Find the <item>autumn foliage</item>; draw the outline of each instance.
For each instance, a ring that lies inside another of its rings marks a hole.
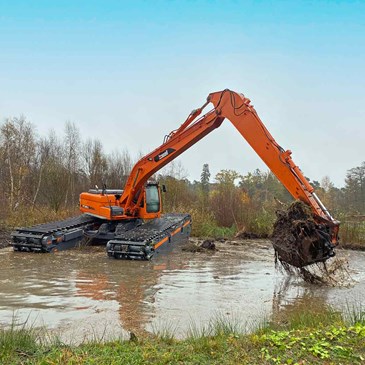
[[[137,158],[132,158],[127,150],[120,150],[107,154],[99,140],[82,140],[76,125],[67,121],[63,136],[58,136],[52,131],[46,136],[37,136],[35,127],[24,118],[7,118],[0,125],[0,210],[1,226],[25,225],[58,219],[78,213],[78,204],[79,194],[96,185],[114,188],[123,188],[127,177]],[[275,211],[292,201],[292,197],[271,172],[256,170],[243,175],[236,171],[223,169],[212,178],[208,163],[203,165],[200,180],[192,182],[187,178],[188,174],[180,162],[173,162],[168,165],[154,177],[167,187],[167,192],[163,194],[165,212],[190,212],[194,222],[193,234],[201,236],[230,237],[240,230],[262,234],[269,234],[275,219]],[[365,162],[347,171],[344,188],[335,187],[328,177],[324,177],[321,182],[311,181],[321,199],[334,216],[343,221],[345,238],[365,241],[363,223],[358,219],[365,216]]]

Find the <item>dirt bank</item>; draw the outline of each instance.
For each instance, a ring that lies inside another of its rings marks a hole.
[[[240,239],[244,240],[251,239],[265,239],[269,238],[269,235],[267,234],[258,234],[253,232],[249,232],[244,230],[242,230],[235,235],[235,239]]]
[[[363,243],[340,243],[340,246],[339,244],[338,249],[346,249],[350,250],[365,251],[365,244]]]
[[[5,229],[0,229],[0,249],[4,248],[9,246],[11,241],[10,240],[10,231],[4,230]]]

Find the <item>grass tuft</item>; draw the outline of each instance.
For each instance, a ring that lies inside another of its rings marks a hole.
[[[178,322],[170,321],[168,321],[164,323],[160,323],[152,326],[152,332],[154,336],[167,343],[173,343],[175,340],[178,328]]]
[[[351,305],[348,301],[346,304],[346,308],[344,314],[344,319],[345,321],[348,325],[365,324],[365,309],[362,303],[360,302],[355,303],[351,303]]]
[[[13,315],[12,325],[8,328],[0,328],[0,363],[6,363],[7,358],[18,357],[28,357],[34,355],[38,351],[40,346],[39,341],[39,337],[40,333],[36,328],[29,324],[27,320],[21,323]]]

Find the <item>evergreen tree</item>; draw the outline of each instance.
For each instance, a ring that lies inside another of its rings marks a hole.
[[[201,175],[201,184],[202,190],[204,194],[208,194],[209,192],[210,175],[211,176],[209,169],[209,165],[204,163]]]
[[[201,195],[200,204],[203,211],[207,210],[209,198],[209,193],[210,175],[209,166],[207,163],[203,165],[200,182],[201,191]]]

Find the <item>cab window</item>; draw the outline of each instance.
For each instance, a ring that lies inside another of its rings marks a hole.
[[[147,213],[156,213],[160,211],[160,206],[159,191],[157,186],[155,185],[151,185],[146,187],[146,209]]]

